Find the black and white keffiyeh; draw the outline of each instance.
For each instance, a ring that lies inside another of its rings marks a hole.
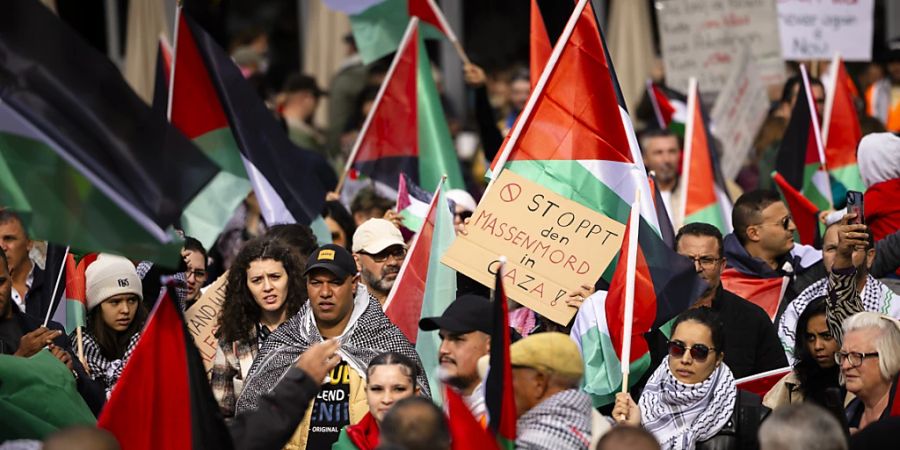
[[[732,371],[722,362],[705,381],[694,384],[686,384],[678,381],[670,371],[668,358],[664,358],[663,362],[656,370],[647,383],[639,400],[643,426],[655,436],[663,449],[693,449],[697,443],[711,438],[722,429],[732,416],[736,404],[737,390]]]
[[[92,379],[103,383],[108,398],[112,389],[119,378],[141,335],[140,332],[135,333],[130,339],[124,355],[121,359],[109,360],[103,356],[99,345],[90,333],[84,332],[82,334],[84,358]],[[70,338],[74,343],[77,335],[74,331]]]
[[[516,449],[586,450],[590,445],[592,428],[592,406],[590,396],[581,390],[571,389],[557,393],[546,399],[520,417],[517,421]]]
[[[393,323],[385,316],[378,301],[369,296],[364,286],[359,285],[350,319],[344,332],[339,338],[341,344],[338,355],[363,378],[369,362],[379,354],[389,351],[398,352],[416,362],[419,369],[418,384],[424,396],[430,396],[429,386],[418,355],[413,346]],[[297,314],[270,334],[261,348],[251,367],[236,406],[237,413],[256,409],[259,397],[273,388],[302,353],[312,345],[323,340],[316,325],[309,301],[307,301]]]

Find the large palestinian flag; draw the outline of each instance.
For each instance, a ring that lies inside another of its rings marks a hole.
[[[511,344],[508,307],[508,301],[502,281],[504,267],[502,264],[495,277],[495,282],[493,304],[493,321],[490,352],[490,367],[485,386],[485,400],[488,411],[490,428],[495,434],[500,449],[515,449],[516,431],[516,406],[513,388],[512,371],[510,356],[510,348]]]
[[[447,189],[465,189],[460,167],[434,81],[431,74],[431,65],[419,34],[418,19],[412,18],[389,70],[347,162],[346,172],[353,169],[382,184],[396,190],[400,172],[405,173],[417,184],[425,187],[437,185],[443,175],[447,176]]]
[[[32,237],[68,245],[80,251],[105,251],[173,265],[178,262],[180,244],[172,231],[184,211],[195,212],[213,197],[222,175],[218,167],[134,93],[115,66],[41,4],[27,0],[5,1],[0,19],[0,137],[0,203],[21,214]]]
[[[856,88],[848,74],[842,59],[837,54],[830,65],[831,74],[830,78],[831,82],[827,88],[822,134],[825,150],[825,159],[829,174],[847,190],[865,191],[865,186],[862,181],[856,159],[856,151],[858,144],[862,137],[862,133],[853,98],[859,98]],[[832,187],[835,203],[841,203],[839,196]]]
[[[685,132],[683,162],[680,182],[682,186],[681,192],[683,197],[681,201],[682,211],[675,212],[682,218],[681,223],[703,222],[716,226],[724,235],[731,232],[731,213],[732,205],[725,186],[724,179],[719,168],[718,157],[714,148],[714,141],[707,125],[706,116],[703,112],[699,89],[695,78],[690,78],[687,125]]]

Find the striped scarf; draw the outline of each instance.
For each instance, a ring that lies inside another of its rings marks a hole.
[[[83,350],[86,364],[92,379],[103,384],[108,399],[112,390],[119,378],[141,335],[141,332],[136,332],[130,339],[125,352],[122,358],[110,361],[103,356],[99,345],[92,335],[86,331],[82,333],[83,345]],[[73,332],[70,338],[72,342],[76,342],[76,332]]]
[[[686,384],[677,380],[670,371],[668,357],[661,363],[649,380],[639,400],[643,426],[655,436],[663,449],[693,449],[697,443],[711,438],[722,429],[732,416],[736,402],[737,390],[732,372],[724,363],[720,364],[707,379],[700,383]]]

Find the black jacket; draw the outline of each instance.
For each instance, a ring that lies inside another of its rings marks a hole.
[[[758,431],[761,422],[767,417],[771,410],[761,404],[761,398],[757,395],[739,389],[736,401],[735,409],[730,419],[722,429],[710,439],[697,443],[696,450],[755,450],[759,448]]]

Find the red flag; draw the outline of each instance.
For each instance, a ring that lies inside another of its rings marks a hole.
[[[764,397],[784,376],[792,371],[792,367],[784,367],[749,376],[736,380],[737,388],[749,392],[759,395],[760,397]]]
[[[421,229],[416,235],[398,274],[393,287],[384,305],[385,314],[404,334],[411,343],[415,344],[418,332],[418,323],[421,318],[422,305],[428,272],[429,262],[431,254],[432,238],[434,231],[441,186],[440,185],[432,198],[427,215]]]
[[[495,275],[495,291],[493,303],[493,320],[490,355],[490,370],[488,374],[486,386],[486,404],[490,419],[490,427],[495,434],[500,447],[506,449],[511,449],[515,447],[516,432],[516,407],[513,389],[510,350],[511,341],[508,320],[508,302],[502,280],[502,265]]]
[[[531,0],[530,33],[530,71],[529,71],[532,89],[534,88],[552,52],[552,47],[542,14],[536,0]]]
[[[455,36],[447,23],[442,13],[433,0],[408,0],[408,14],[432,25],[451,39],[451,41],[455,41]]]
[[[496,442],[490,435],[475,419],[458,393],[448,386],[445,386],[445,396],[448,422],[451,438],[451,449],[456,450],[483,449],[488,450],[499,450]]]
[[[762,308],[773,322],[788,282],[788,277],[762,278],[745,275],[733,268],[726,268],[721,275],[722,287]]]
[[[163,294],[160,299],[98,420],[98,426],[111,432],[119,442],[123,450],[182,449],[232,449],[230,435],[220,415],[199,356],[175,303],[168,294]]]
[[[818,207],[799,192],[786,180],[777,172],[773,172],[772,177],[786,202],[797,228],[801,243],[807,245],[815,245],[817,239],[819,235]]]

